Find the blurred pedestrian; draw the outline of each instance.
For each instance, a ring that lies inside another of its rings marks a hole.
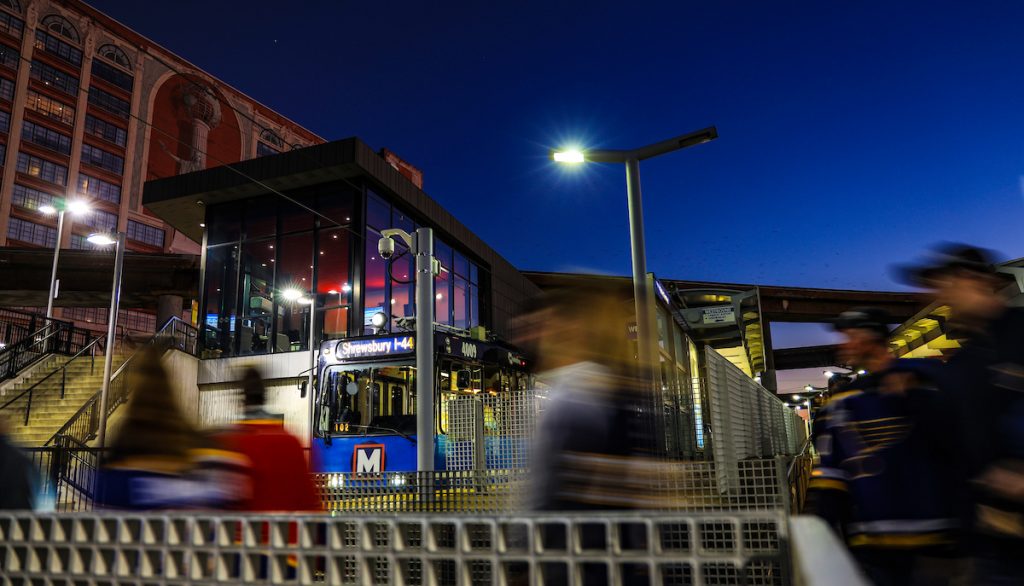
[[[39,482],[38,473],[30,458],[9,440],[7,422],[4,417],[0,417],[0,510],[13,510],[30,509],[34,508]]]
[[[644,405],[649,387],[640,375],[627,335],[631,301],[597,291],[556,290],[546,293],[546,303],[535,310],[548,319],[532,321],[542,331],[533,333],[539,344],[537,354],[541,376],[550,386],[535,438],[531,471],[530,508],[540,511],[595,510],[618,510],[642,508],[652,502],[656,466],[644,466],[639,458],[650,454],[650,427],[643,414],[651,414],[650,404]],[[582,584],[605,584],[608,580],[606,568],[595,565],[585,568],[580,578]],[[564,531],[543,531],[544,548],[556,550],[567,547]],[[581,532],[583,547],[603,547],[603,529],[596,527]],[[546,584],[570,584],[568,575],[554,569],[543,579]],[[644,583],[648,578],[642,570],[629,570],[625,583]],[[626,544],[634,543],[634,535],[621,536]]]
[[[130,364],[129,382],[131,394],[124,417],[98,473],[96,504],[102,507],[139,510],[233,508],[239,499],[247,498],[250,489],[245,472],[248,463],[242,455],[226,450],[194,427],[178,406],[165,369],[161,363],[161,349],[151,346]]]
[[[243,402],[244,408],[241,420],[224,433],[218,434],[218,438],[232,451],[244,455],[250,463],[249,472],[252,489],[248,497],[239,502],[240,509],[251,511],[319,511],[322,507],[313,483],[305,452],[299,440],[284,429],[284,416],[266,411],[266,386],[258,370],[251,368],[245,371],[242,378]]]
[[[1024,309],[1008,307],[1006,291],[1019,292],[1006,276],[996,271],[991,252],[965,245],[947,244],[936,248],[927,263],[902,269],[901,273],[910,283],[933,290],[937,303],[950,307],[950,335],[961,340],[961,347],[945,365],[941,382],[951,400],[946,421],[957,440],[959,470],[964,474],[966,502],[965,517],[971,526],[972,585],[1024,584]]]
[[[836,391],[830,401],[817,415],[815,441],[820,460],[813,470],[810,485],[815,511],[841,533],[867,575],[878,586],[922,584],[948,584],[955,574],[955,565],[950,560],[956,540],[957,519],[952,491],[952,480],[930,436],[917,428],[918,419],[932,419],[939,403],[939,392],[912,364],[899,364],[888,350],[889,314],[867,306],[842,313],[835,326],[844,336],[839,352],[842,363],[867,371]]]

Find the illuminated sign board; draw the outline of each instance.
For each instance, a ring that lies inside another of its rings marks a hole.
[[[716,306],[703,308],[702,321],[703,324],[714,324],[735,323],[736,321],[734,306]]]
[[[395,336],[367,339],[341,341],[336,347],[336,358],[341,360],[377,357],[385,357],[412,353],[415,347],[414,336],[410,335]]]

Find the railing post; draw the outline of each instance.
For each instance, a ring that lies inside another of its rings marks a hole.
[[[27,426],[29,422],[33,392],[34,392],[34,388],[30,388],[28,398],[24,423]]]
[[[62,369],[62,376],[61,393],[61,397],[62,401],[65,397],[66,379],[66,364]]]
[[[60,494],[61,471],[64,465],[66,447],[65,442],[59,440],[53,447],[51,452],[50,473],[51,493],[53,497],[55,507],[59,504]]]

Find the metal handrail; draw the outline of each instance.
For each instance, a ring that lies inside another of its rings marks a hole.
[[[82,356],[88,350],[95,349],[96,344],[105,336],[100,336],[92,341],[80,350],[68,360],[19,394],[0,406],[1,411],[28,394],[28,402],[25,415],[25,425],[27,425],[29,420],[31,409],[32,397],[34,389],[61,370],[63,378],[61,386],[61,399],[64,399],[66,380],[66,369],[70,363]],[[93,352],[91,358],[95,360],[95,353]]]
[[[100,392],[97,392],[85,402],[51,438],[45,442],[44,446],[54,445],[60,436],[71,438],[82,443],[92,436],[99,419],[95,406],[99,402]],[[157,342],[165,337],[170,333],[171,338],[180,331],[186,339],[190,339],[191,343],[171,346],[195,355],[198,334],[196,328],[176,317],[171,317],[151,338],[123,362],[110,376],[110,385],[121,381],[120,377],[126,370],[143,348]],[[116,388],[111,394],[107,409],[107,416],[123,402],[127,399],[128,390],[121,392]],[[81,439],[68,432],[83,419],[87,414],[90,418],[89,427]]]

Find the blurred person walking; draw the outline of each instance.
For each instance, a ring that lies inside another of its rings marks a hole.
[[[125,416],[98,473],[96,503],[100,507],[139,510],[170,509],[232,509],[237,501],[248,496],[250,489],[245,472],[248,463],[243,456],[224,449],[193,426],[178,406],[165,369],[161,362],[162,348],[150,347],[137,359],[129,374],[132,391]]]
[[[9,440],[7,422],[4,417],[0,417],[0,510],[13,510],[32,509],[35,504],[39,481],[38,474],[30,458]]]
[[[651,425],[644,417],[653,410],[643,405],[650,387],[641,376],[627,337],[628,302],[611,294],[592,291],[558,290],[547,293],[542,307],[536,307],[536,315],[547,319],[522,320],[542,329],[529,331],[521,339],[534,338],[540,346],[537,354],[542,377],[550,387],[535,437],[531,473],[530,508],[541,511],[644,509],[654,502],[654,478],[658,465],[642,457],[650,454]],[[608,583],[607,567],[587,566],[579,578],[584,585]],[[584,547],[602,547],[603,529],[596,527],[584,530],[580,536]],[[557,550],[567,547],[564,532],[546,531],[542,536],[544,547]],[[545,574],[545,584],[573,584],[564,567]],[[626,584],[650,583],[643,569],[630,569],[623,578]],[[643,537],[627,534],[621,537],[627,545]]]
[[[947,244],[936,248],[926,263],[901,269],[900,273],[908,282],[932,290],[937,302],[951,308],[950,335],[961,340],[961,347],[946,364],[940,382],[949,400],[943,422],[955,440],[958,469],[962,474],[965,501],[964,516],[971,529],[968,545],[972,555],[972,585],[1024,584],[1024,308],[1009,307],[1005,293],[1011,282],[995,270],[992,252],[960,244]]]
[[[940,405],[939,393],[923,373],[928,371],[913,362],[899,363],[888,350],[889,315],[883,311],[868,307],[846,311],[837,318],[836,329],[845,335],[838,354],[844,364],[868,371],[836,390],[815,421],[815,443],[820,459],[813,471],[809,488],[814,511],[843,535],[865,573],[878,586],[903,586],[915,584],[951,584],[957,572],[953,557],[958,523],[952,489],[953,482],[928,429],[918,421],[932,421]]]
[[[250,368],[243,373],[242,384],[244,409],[242,419],[229,429],[217,436],[231,451],[244,455],[250,463],[248,471],[251,481],[252,492],[238,503],[240,509],[250,511],[320,511],[322,507],[312,480],[312,476],[300,441],[285,430],[283,415],[270,413],[265,409],[267,391],[266,386],[258,370]]]

